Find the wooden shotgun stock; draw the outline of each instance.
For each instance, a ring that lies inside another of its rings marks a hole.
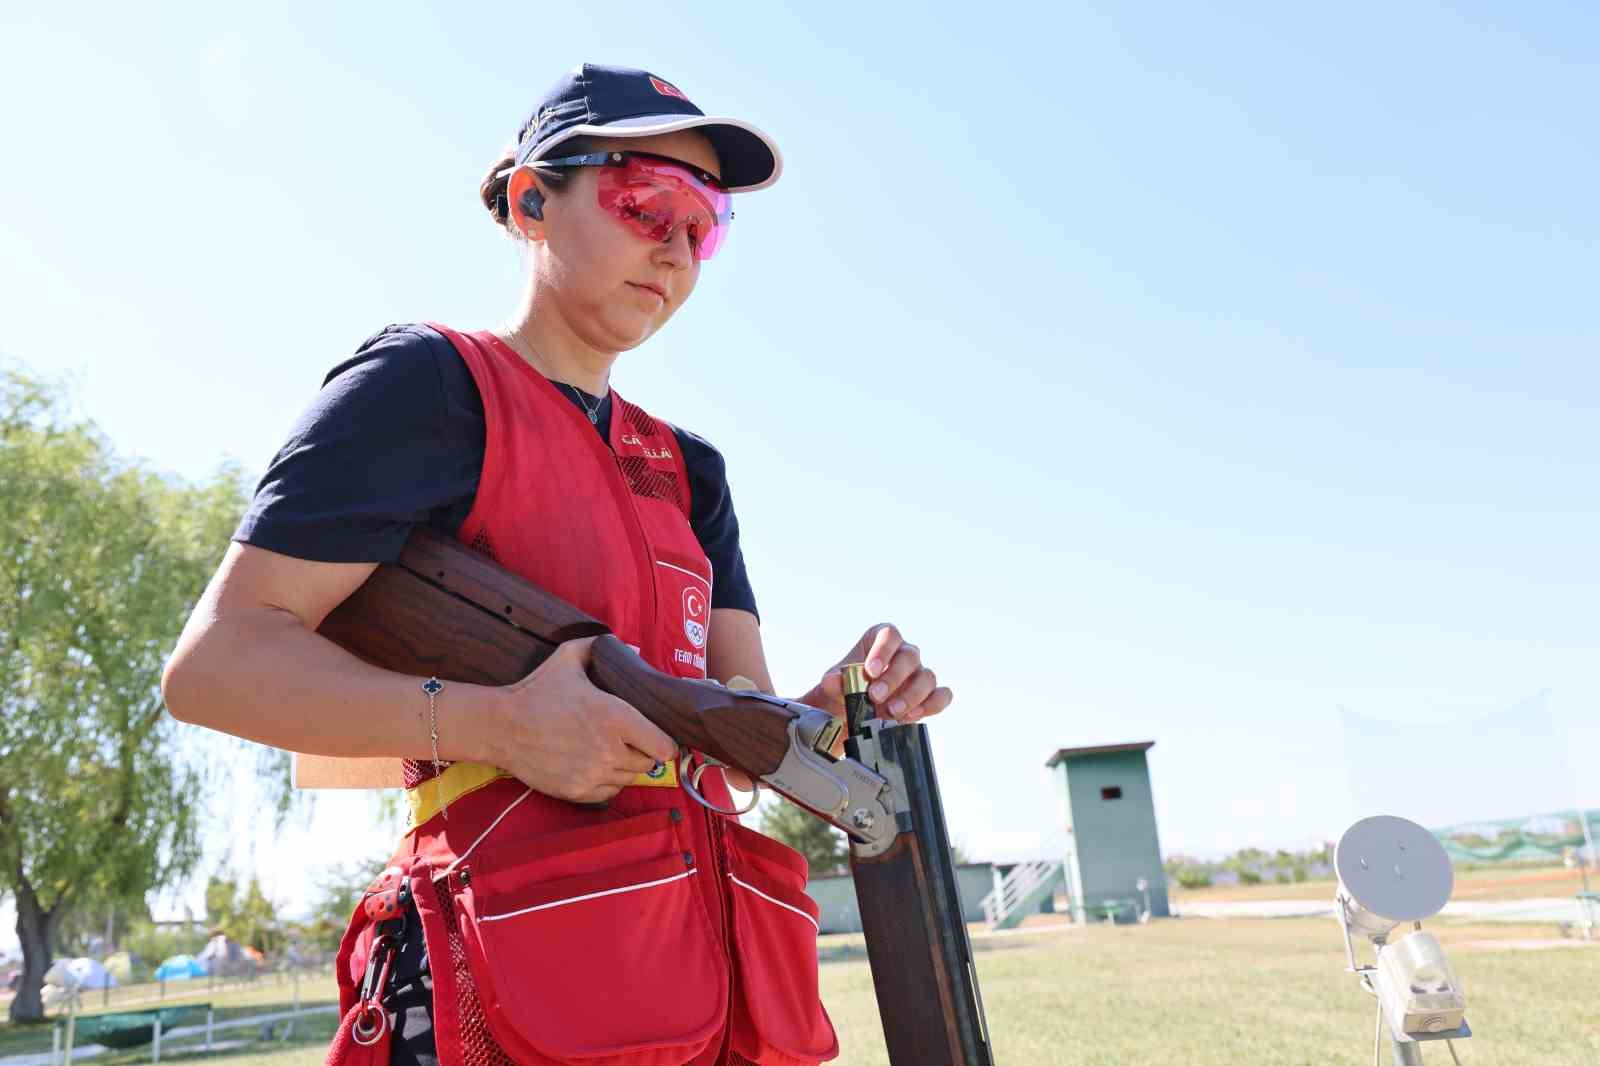
[[[830,755],[841,721],[823,710],[759,693],[729,690],[713,682],[676,678],[654,669],[598,621],[442,534],[421,527],[412,533],[397,563],[380,565],[362,586],[326,617],[318,632],[372,665],[403,673],[488,685],[508,685],[526,676],[567,640],[596,636],[588,674],[596,686],[629,703],[680,744],[737,769],[846,832],[851,841],[852,865],[885,1033],[894,1066],[990,1066],[988,1045],[925,728],[876,722],[846,744],[852,758]],[[927,1024],[934,1010],[942,1023]]]

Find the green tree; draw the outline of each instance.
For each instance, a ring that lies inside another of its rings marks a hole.
[[[209,878],[205,894],[208,924],[212,932],[220,932],[237,943],[251,946],[269,954],[280,950],[284,943],[283,931],[277,917],[275,904],[264,894],[257,876],[253,876],[242,892],[235,880],[217,874]]]
[[[149,918],[148,907],[141,891],[122,899],[85,895],[79,895],[73,906],[58,923],[54,946],[57,951],[71,956],[86,955],[103,956],[112,952],[136,923]]]
[[[225,926],[233,917],[238,889],[237,882],[233,879],[224,876],[219,872],[208,877],[204,895],[206,920],[211,935],[221,932],[227,932]]]
[[[313,897],[310,918],[299,927],[307,947],[330,954],[336,950],[365,888],[388,865],[385,857],[375,857],[368,860],[324,867],[314,881],[318,894]]]
[[[794,804],[779,800],[766,804],[761,810],[759,827],[761,832],[788,845],[806,857],[812,875],[836,873],[845,865],[847,852],[846,837],[842,832]]]
[[[146,891],[189,875],[198,859],[204,777],[195,730],[180,744],[178,724],[163,712],[159,674],[188,612],[220,558],[245,499],[239,471],[225,468],[209,483],[192,486],[119,461],[93,424],[69,420],[64,390],[0,366],[0,679],[0,888],[13,895],[24,958],[22,981],[9,1009],[12,1021],[42,1020],[41,986],[63,918],[81,903],[142,898]]]

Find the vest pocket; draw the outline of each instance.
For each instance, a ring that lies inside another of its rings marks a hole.
[[[700,1052],[720,1030],[727,1007],[728,972],[721,948],[706,916],[697,879],[708,875],[681,842],[675,811],[656,812],[505,846],[468,862],[469,877],[459,890],[461,928],[468,962],[491,1034],[518,1063],[582,1063],[586,1066],[678,1066]],[[518,850],[530,859],[512,861]]]
[[[709,637],[711,584],[708,577],[709,567],[703,556],[698,560],[657,546],[654,572],[658,611],[657,631],[660,639],[665,671],[675,676],[702,679],[706,677],[706,650]]]
[[[810,1066],[835,1057],[839,1051],[835,1032],[819,997],[817,940],[819,910],[805,892],[806,862],[799,852],[732,822],[726,824],[729,860],[726,885],[731,898],[739,973],[731,1022],[733,1047],[742,1057],[762,1066]]]

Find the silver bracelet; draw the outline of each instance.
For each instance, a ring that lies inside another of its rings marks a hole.
[[[435,780],[436,798],[441,813],[448,821],[448,811],[443,801],[442,788],[442,765],[439,757],[436,698],[445,686],[437,677],[431,676],[420,686],[427,695],[429,702],[429,723],[432,764],[435,771]]]

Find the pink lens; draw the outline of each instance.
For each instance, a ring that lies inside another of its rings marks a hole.
[[[687,227],[695,260],[709,260],[723,244],[732,218],[731,194],[701,180],[686,166],[629,156],[624,165],[600,167],[598,185],[599,205],[646,239],[665,242],[681,225]]]

